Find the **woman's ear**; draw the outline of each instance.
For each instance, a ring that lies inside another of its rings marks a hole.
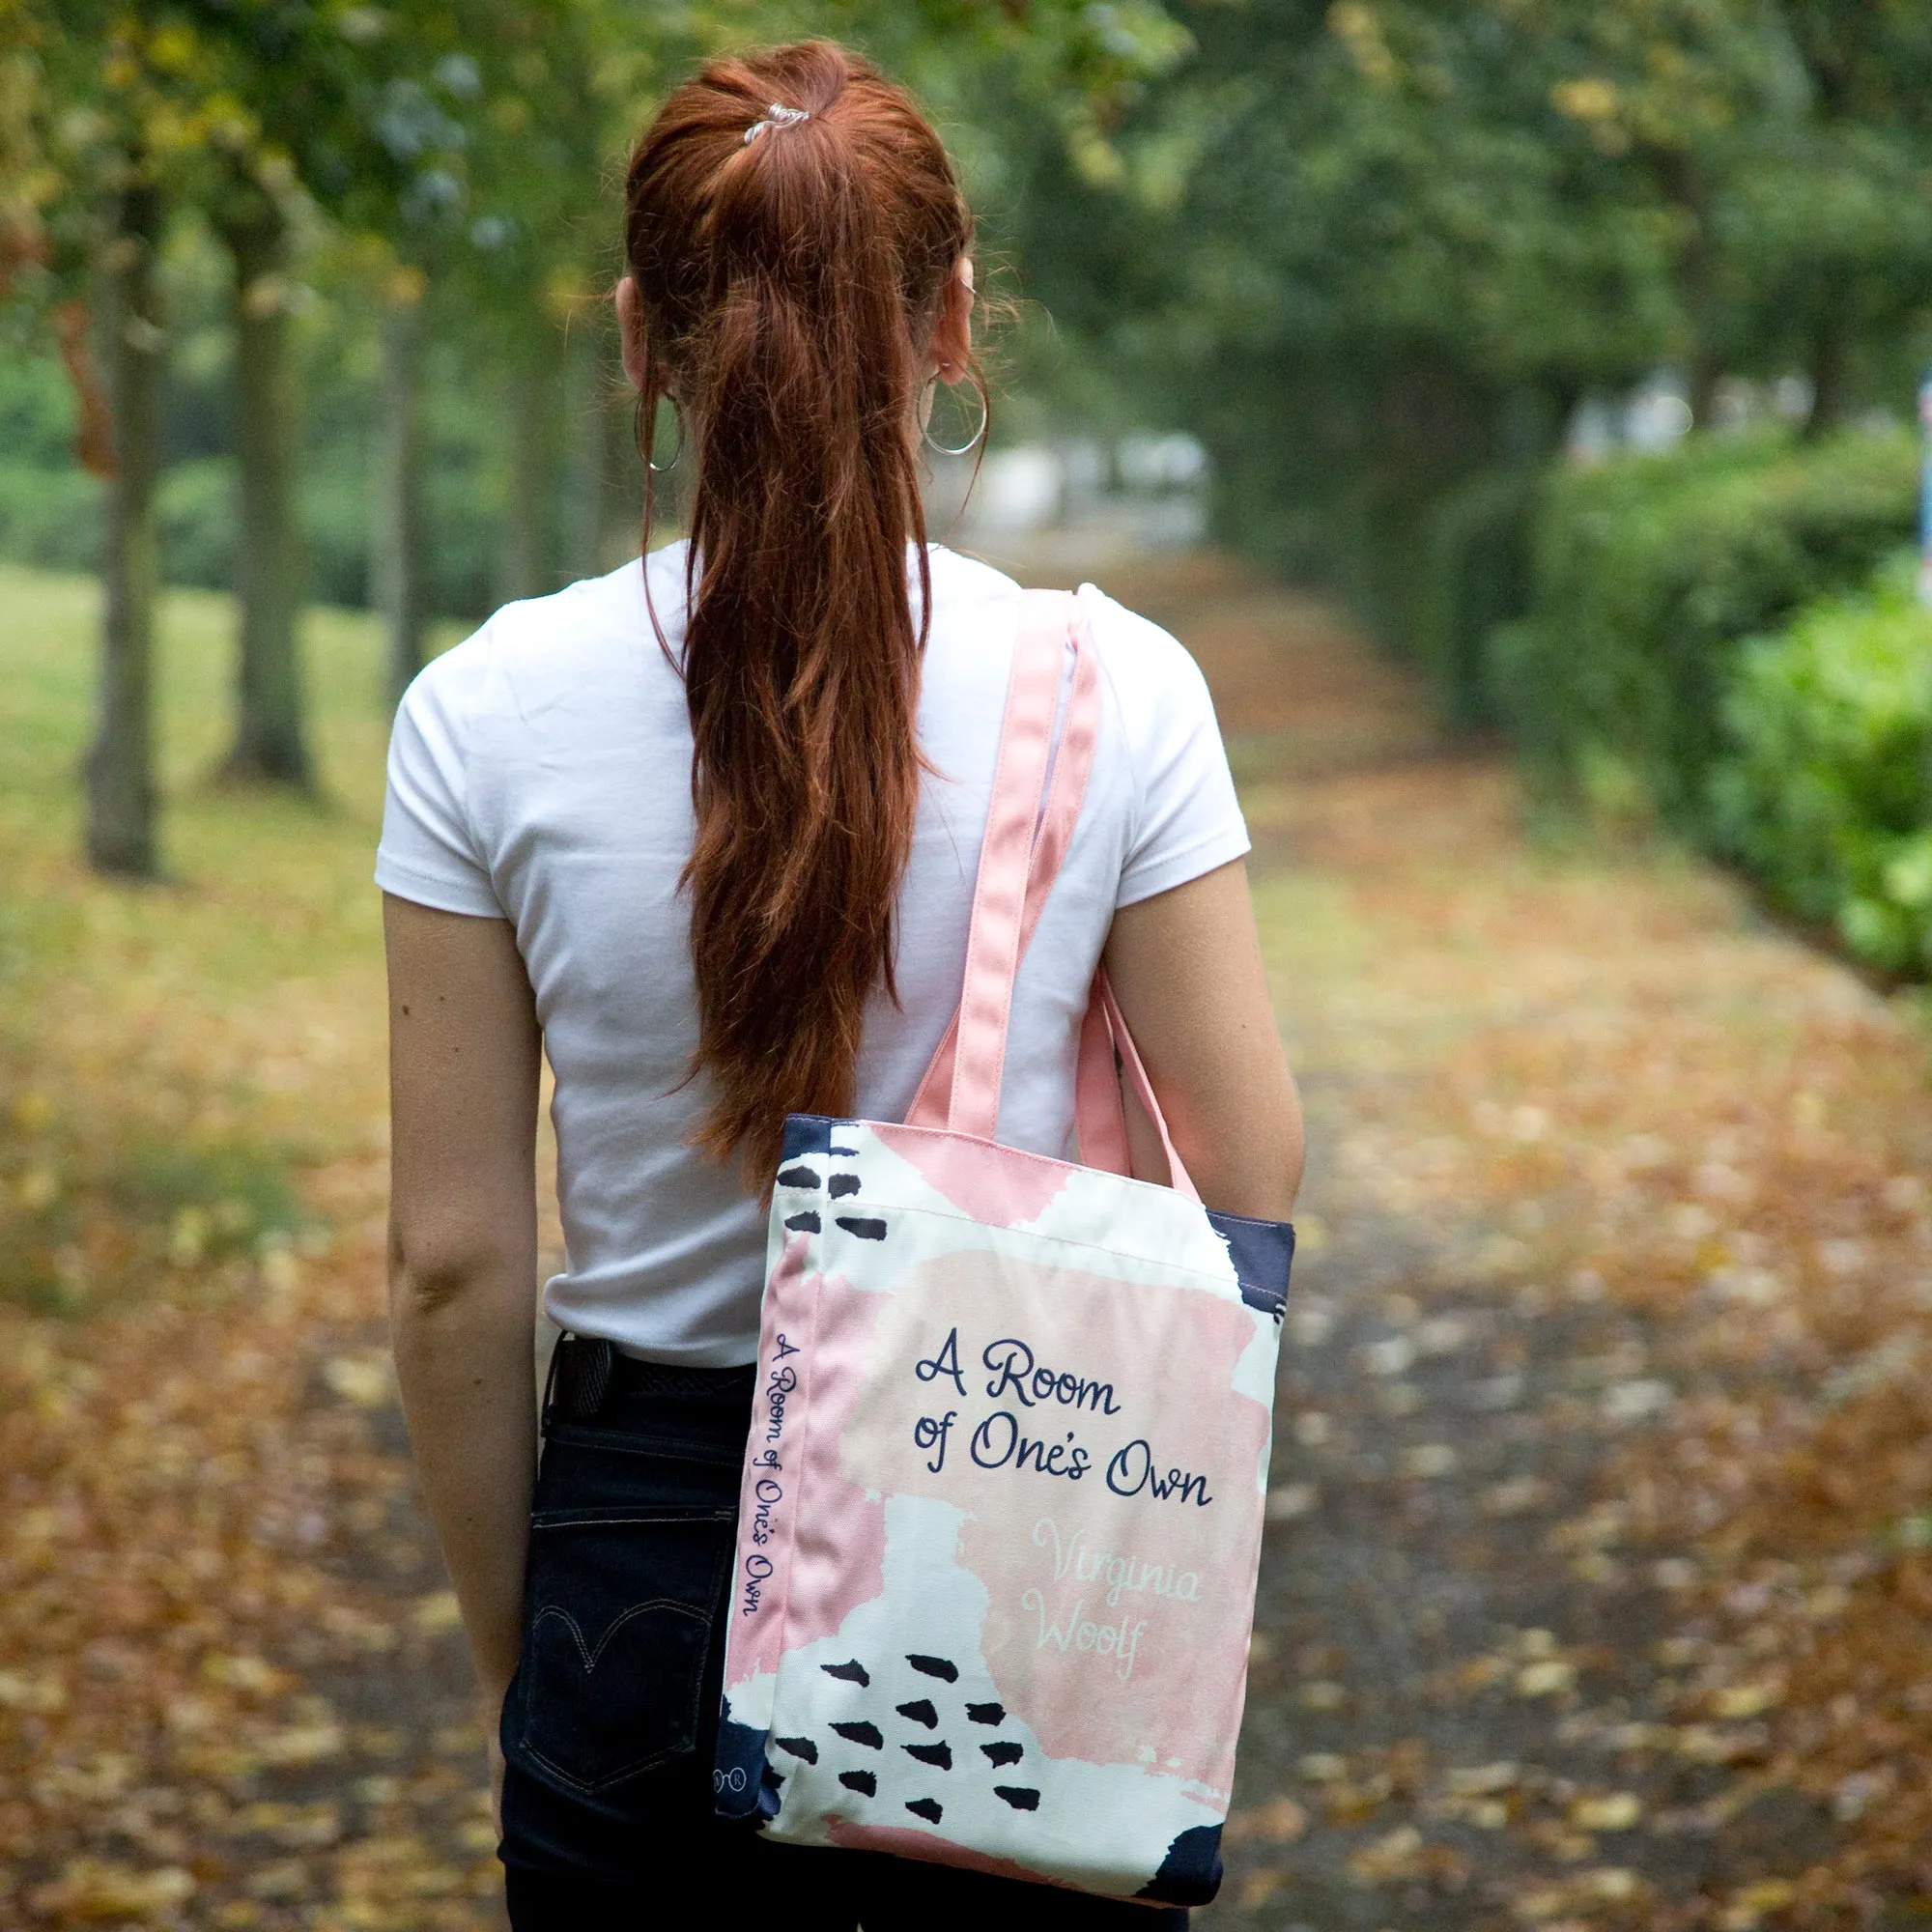
[[[640,294],[634,277],[626,274],[614,287],[614,303],[620,333],[620,351],[625,373],[633,387],[641,391],[644,378],[644,315]]]
[[[970,373],[974,290],[974,270],[971,258],[962,255],[948,282],[932,340],[933,370],[941,380],[951,384],[965,380]]]

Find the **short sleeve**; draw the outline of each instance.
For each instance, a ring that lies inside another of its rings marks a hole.
[[[1117,909],[1154,896],[1245,856],[1251,846],[1207,683],[1194,660],[1174,637],[1085,585],[1080,596],[1092,622],[1126,729],[1135,799],[1116,901]]]
[[[427,667],[412,684],[397,712],[388,753],[386,797],[374,879],[384,892],[435,909],[480,917],[504,917],[467,811],[467,770],[475,691],[483,666],[486,634],[480,633]]]

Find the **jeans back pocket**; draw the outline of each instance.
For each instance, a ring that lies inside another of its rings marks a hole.
[[[695,1748],[701,1718],[699,1704],[721,1587],[732,1547],[735,1511],[727,1506],[651,1503],[542,1510],[532,1518],[523,1648],[503,1741],[547,1776],[582,1793],[598,1791]]]

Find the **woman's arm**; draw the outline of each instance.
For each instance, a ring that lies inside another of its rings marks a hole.
[[[1206,1206],[1264,1219],[1287,1219],[1303,1173],[1303,1135],[1299,1104],[1273,1015],[1243,862],[1236,862],[1117,912],[1104,954],[1105,969],[1166,1119],[1170,1134]]]
[[[388,962],[392,1149],[389,1275],[392,1338],[402,1398],[420,1485],[450,1572],[484,1695],[498,1705],[517,1661],[537,1435],[532,1372],[537,1245],[534,1155],[541,1037],[527,977],[507,922],[436,911],[385,894],[384,927]]]

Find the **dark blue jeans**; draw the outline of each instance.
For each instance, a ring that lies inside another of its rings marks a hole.
[[[1185,1912],[1120,1902],[878,1854],[780,1845],[713,1816],[710,1773],[723,1673],[723,1628],[734,1540],[739,1472],[749,1426],[753,1371],[663,1370],[619,1359],[608,1387],[550,1407],[534,1507],[522,1655],[501,1717],[506,1766],[501,1850],[514,1932],[611,1932],[706,1921],[719,1909],[785,1925],[786,1932],[952,1932],[998,1925],[1002,1932],[1162,1932],[1186,1926]]]

